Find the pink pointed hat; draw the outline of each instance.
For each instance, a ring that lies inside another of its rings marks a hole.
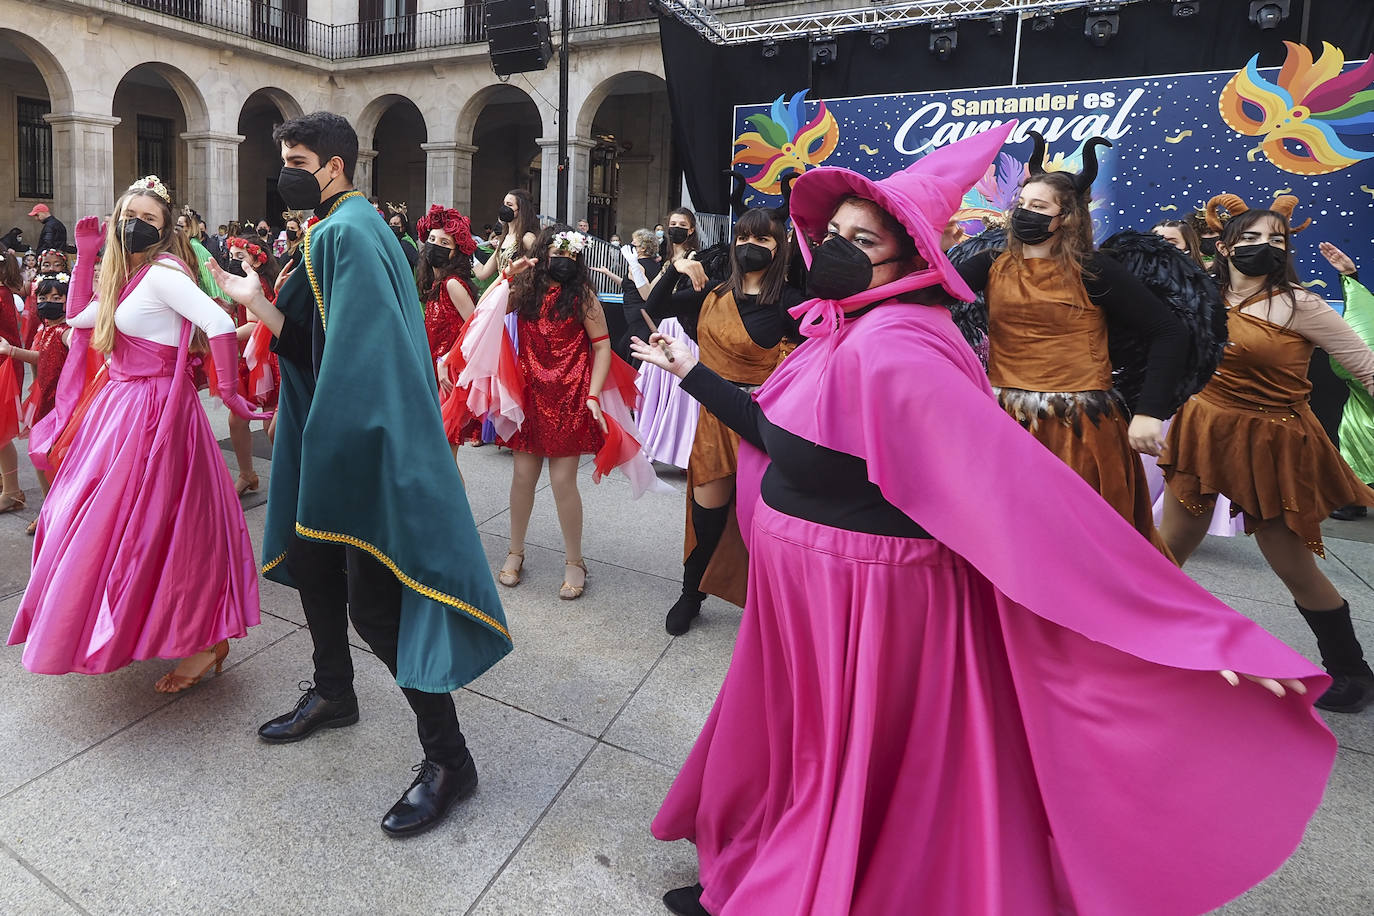
[[[819,167],[806,172],[793,183],[790,215],[800,235],[814,241],[823,237],[831,217],[843,199],[852,195],[873,201],[898,220],[914,240],[918,252],[936,272],[938,282],[951,296],[967,302],[976,298],[940,248],[940,238],[950,218],[961,205],[964,194],[983,177],[1017,123],[1013,121],[933,151],[911,165],[885,179],[875,181],[853,171],[836,167]],[[809,245],[801,245],[802,256],[809,267],[811,256]]]

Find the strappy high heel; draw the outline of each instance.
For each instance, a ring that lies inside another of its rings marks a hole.
[[[499,583],[504,586],[512,588],[520,584],[522,577],[524,556],[523,552],[517,553],[512,551],[507,553],[507,562],[511,556],[518,558],[519,562],[513,570],[509,570],[504,567],[498,572],[497,578]]]
[[[198,675],[192,678],[184,675],[179,675],[173,670],[162,677],[155,685],[155,691],[162,693],[178,693],[197,685],[213,668],[216,675],[222,673],[223,663],[229,651],[229,644],[227,639],[213,646],[213,658]]]
[[[586,578],[589,574],[584,558],[576,562],[565,562],[565,568],[572,567],[581,569],[584,574],[584,581],[582,585],[575,586],[566,581],[566,577],[559,590],[559,597],[563,600],[575,600],[581,597],[585,590]]]

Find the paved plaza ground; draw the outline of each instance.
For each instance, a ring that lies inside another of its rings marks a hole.
[[[152,691],[167,662],[145,662],[103,677],[42,677],[23,671],[18,648],[0,649],[0,914],[430,914],[628,916],[664,913],[659,894],[696,878],[692,847],[654,841],[647,827],[709,709],[727,667],[741,612],[712,599],[699,625],[683,638],[665,635],[661,618],[679,590],[682,498],[650,495],[635,503],[620,478],[594,486],[583,468],[589,589],[578,603],[557,600],[563,556],[551,493],[541,487],[530,532],[524,584],[501,592],[517,649],[494,669],[454,696],[482,779],[477,793],[431,834],[400,842],[384,836],[377,822],[408,784],[420,755],[409,710],[384,669],[354,638],[361,723],[292,745],[267,747],[254,735],[258,724],[290,708],[310,668],[310,640],[295,592],[262,582],[263,623],[233,645],[223,674],[173,698]],[[1229,916],[1367,916],[1374,911],[1374,714],[1328,717],[1342,748],[1325,800],[1297,854],[1270,880],[1219,912]],[[1187,569],[1202,584],[1313,658],[1312,638],[1250,539],[1208,539]],[[1350,601],[1366,646],[1374,645],[1374,531],[1374,522],[1329,523],[1327,572]],[[510,454],[489,448],[462,450],[461,464],[492,568],[505,556]],[[23,530],[38,508],[36,481],[23,460],[29,510],[0,517],[0,631],[7,633],[28,576],[31,542]],[[260,544],[264,498],[246,499],[248,526]],[[221,437],[225,414],[216,402],[209,411]],[[971,498],[969,511],[998,511]],[[682,474],[664,476],[683,489]]]

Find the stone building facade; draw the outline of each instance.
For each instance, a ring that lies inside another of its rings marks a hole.
[[[178,202],[191,204],[214,226],[234,218],[276,217],[275,178],[281,162],[269,136],[274,125],[301,113],[324,108],[346,116],[357,128],[362,148],[354,183],[383,200],[407,203],[413,218],[434,201],[471,213],[475,226],[494,221],[502,196],[514,186],[529,189],[545,214],[555,212],[558,153],[558,65],[500,80],[491,69],[479,2],[454,0],[49,0],[0,0],[0,126],[0,211],[0,232],[17,225],[36,238],[28,212],[35,203],[47,203],[69,226],[82,215],[108,213],[118,192],[144,171],[162,174]],[[668,107],[657,26],[643,0],[568,0],[573,17],[569,93],[569,220],[589,216],[603,236],[661,222],[681,183],[673,163]]]

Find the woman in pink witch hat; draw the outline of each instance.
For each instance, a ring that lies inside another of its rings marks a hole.
[[[737,504],[751,559],[748,598],[731,667],[706,725],[652,825],[659,839],[691,839],[698,849],[700,885],[668,892],[664,901],[675,913],[750,916],[862,914],[1190,914],[1210,910],[1261,880],[1292,852],[1319,801],[1337,746],[1311,705],[1329,681],[1321,671],[1197,586],[1143,539],[1075,473],[1029,436],[997,405],[980,364],[941,305],[973,296],[939,248],[940,230],[1010,133],[1010,124],[942,149],[882,182],[834,167],[811,170],[796,181],[791,210],[810,268],[810,300],[798,307],[805,341],[752,397],[707,370],[677,341],[635,342],[635,355],[683,376],[683,388],[742,435]],[[1007,509],[996,517],[969,509],[968,494]]]

